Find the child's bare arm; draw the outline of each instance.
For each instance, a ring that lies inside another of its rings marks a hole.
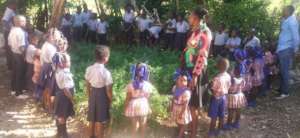
[[[87,80],[86,83],[86,89],[87,95],[89,98],[91,91],[91,85]]]
[[[112,103],[113,94],[112,93],[112,87],[113,85],[112,84],[105,87],[107,87],[106,93],[108,97],[110,104]]]
[[[70,91],[69,89],[65,88],[64,91],[65,96],[67,96],[74,105],[74,100],[73,96]]]

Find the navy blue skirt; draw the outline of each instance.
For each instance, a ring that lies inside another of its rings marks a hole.
[[[102,87],[104,88],[92,88],[92,90],[89,96],[88,105],[88,115],[87,120],[90,122],[96,122],[105,123],[109,121],[110,117],[109,111],[110,107],[109,101],[108,97],[106,93],[106,87]]]
[[[64,93],[62,89],[57,88],[56,91],[54,107],[54,114],[58,117],[69,118],[67,117],[74,116],[75,114],[75,113],[72,102],[71,101]],[[74,89],[70,89],[71,94],[73,95],[74,93]]]
[[[55,76],[52,68],[51,63],[44,63],[44,65],[42,67],[40,77],[38,81],[38,85],[44,90],[47,88],[49,89],[51,96],[55,96]]]

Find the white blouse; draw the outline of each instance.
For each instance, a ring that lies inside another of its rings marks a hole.
[[[113,80],[111,74],[106,68],[103,64],[96,63],[90,66],[86,69],[85,78],[91,85],[92,87],[97,88],[102,88],[109,85],[113,84]]]

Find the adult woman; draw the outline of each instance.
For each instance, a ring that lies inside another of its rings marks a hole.
[[[187,40],[186,48],[183,52],[184,57],[182,61],[182,68],[183,68],[189,71],[193,78],[189,85],[192,92],[192,96],[189,105],[191,111],[192,119],[191,127],[192,131],[191,134],[191,138],[195,138],[197,129],[198,117],[198,111],[199,107],[202,107],[202,95],[205,90],[205,86],[206,86],[208,81],[207,78],[206,69],[207,59],[209,51],[209,44],[210,44],[208,36],[209,35],[208,28],[204,25],[205,20],[205,16],[208,13],[206,9],[201,8],[197,8],[192,11],[189,17],[189,23],[191,27],[191,32]]]

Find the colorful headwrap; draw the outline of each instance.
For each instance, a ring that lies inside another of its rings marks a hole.
[[[192,79],[192,78],[189,72],[185,70],[179,68],[177,69],[176,70],[173,76],[173,80],[176,81],[179,77],[183,75],[187,77],[188,81],[191,81]]]
[[[150,72],[149,72],[147,64],[143,63],[137,63],[139,64],[135,64],[131,66],[130,70],[131,74],[131,78],[133,81],[133,87],[136,89],[141,89],[143,86],[143,82],[145,81],[149,81]]]

